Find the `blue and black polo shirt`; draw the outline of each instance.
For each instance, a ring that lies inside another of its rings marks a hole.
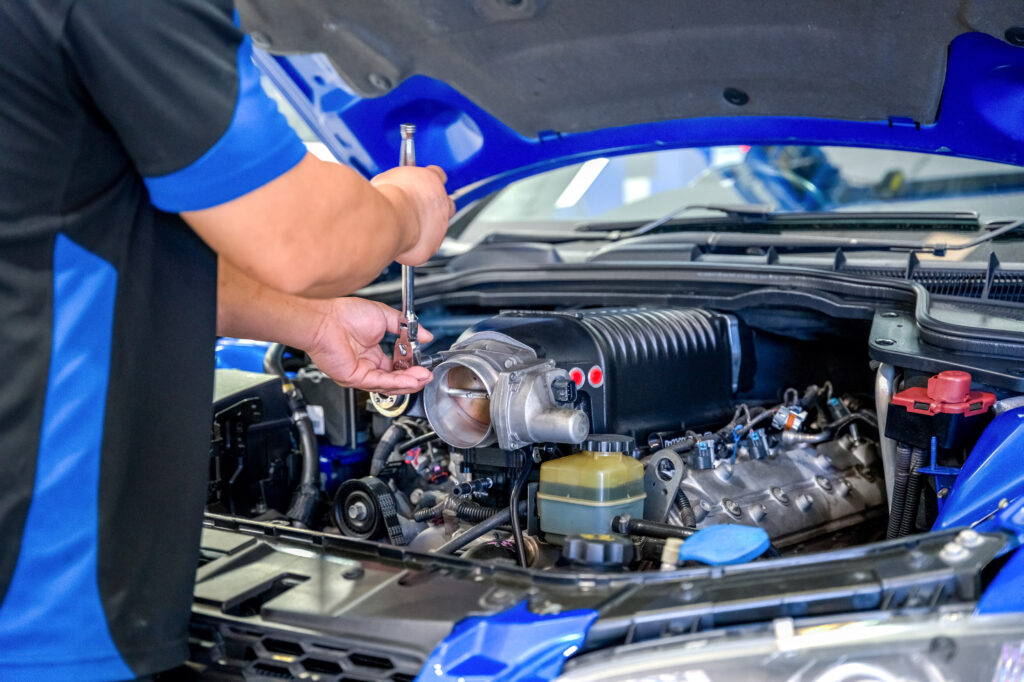
[[[248,42],[236,24],[231,0],[11,0],[0,3],[0,358],[4,358],[0,394],[0,680],[102,680],[130,678],[178,665],[187,655],[186,631],[206,489],[216,309],[216,256],[184,223],[177,212],[214,206],[249,192],[294,167],[306,150],[261,89]]]

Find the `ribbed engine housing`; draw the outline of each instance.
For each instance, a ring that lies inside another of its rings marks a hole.
[[[591,432],[629,434],[640,440],[655,431],[697,428],[715,423],[727,414],[741,369],[739,321],[728,315],[696,308],[618,308],[571,312],[509,311],[484,321],[465,332],[499,331],[535,349],[539,357],[553,360],[577,380],[579,398],[576,404],[591,415]]]

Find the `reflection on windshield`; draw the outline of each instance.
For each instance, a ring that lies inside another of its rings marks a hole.
[[[510,184],[488,203],[462,235],[464,241],[476,241],[489,232],[588,222],[645,222],[664,215],[685,204],[767,204],[779,211],[977,211],[983,220],[1016,218],[1024,204],[1024,167],[936,155],[861,148],[799,146],[726,146],[665,150],[591,160],[544,173]]]

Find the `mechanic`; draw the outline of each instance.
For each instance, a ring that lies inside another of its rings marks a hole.
[[[453,211],[440,168],[395,168],[367,182],[347,167],[311,157],[264,91],[230,0],[54,0],[31,2],[0,3],[0,354],[5,360],[0,416],[0,679],[111,680],[148,675],[180,665],[188,654],[186,634],[206,491],[215,334],[279,341],[308,351],[318,366],[342,384],[395,393],[417,391],[432,375],[421,366],[394,372],[378,345],[386,330],[398,331],[399,313],[385,305],[343,296],[372,280],[391,261],[420,265],[438,249]]]

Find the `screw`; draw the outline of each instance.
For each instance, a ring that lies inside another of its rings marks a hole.
[[[944,546],[940,552],[939,557],[948,563],[958,563],[970,557],[970,553],[967,548],[955,542],[949,542]]]
[[[783,504],[790,504],[790,499],[788,495],[782,488],[778,487],[772,487],[770,491],[771,495],[778,501]]]
[[[915,569],[921,569],[927,564],[927,556],[922,551],[915,549],[908,552],[907,559],[910,566]]]
[[[815,479],[816,484],[824,490],[829,492],[832,491],[833,487],[830,481],[826,478],[822,476],[816,476]]]
[[[347,512],[348,518],[355,521],[361,521],[366,519],[368,515],[368,509],[363,501],[356,501],[348,507]]]
[[[950,491],[949,488],[944,487],[938,490],[936,494],[939,499],[945,499],[948,495]]]
[[[389,90],[392,86],[392,81],[385,76],[377,73],[370,73],[368,76],[369,83],[375,88],[379,90]]]
[[[729,103],[736,106],[745,106],[749,101],[750,97],[745,91],[732,87],[727,87],[723,92],[724,99]]]
[[[736,517],[741,516],[742,510],[740,506],[729,498],[723,498],[722,503],[723,508],[730,514]]]
[[[969,548],[976,547],[984,543],[984,539],[977,531],[970,529],[965,529],[958,534],[956,540],[961,546]]]

